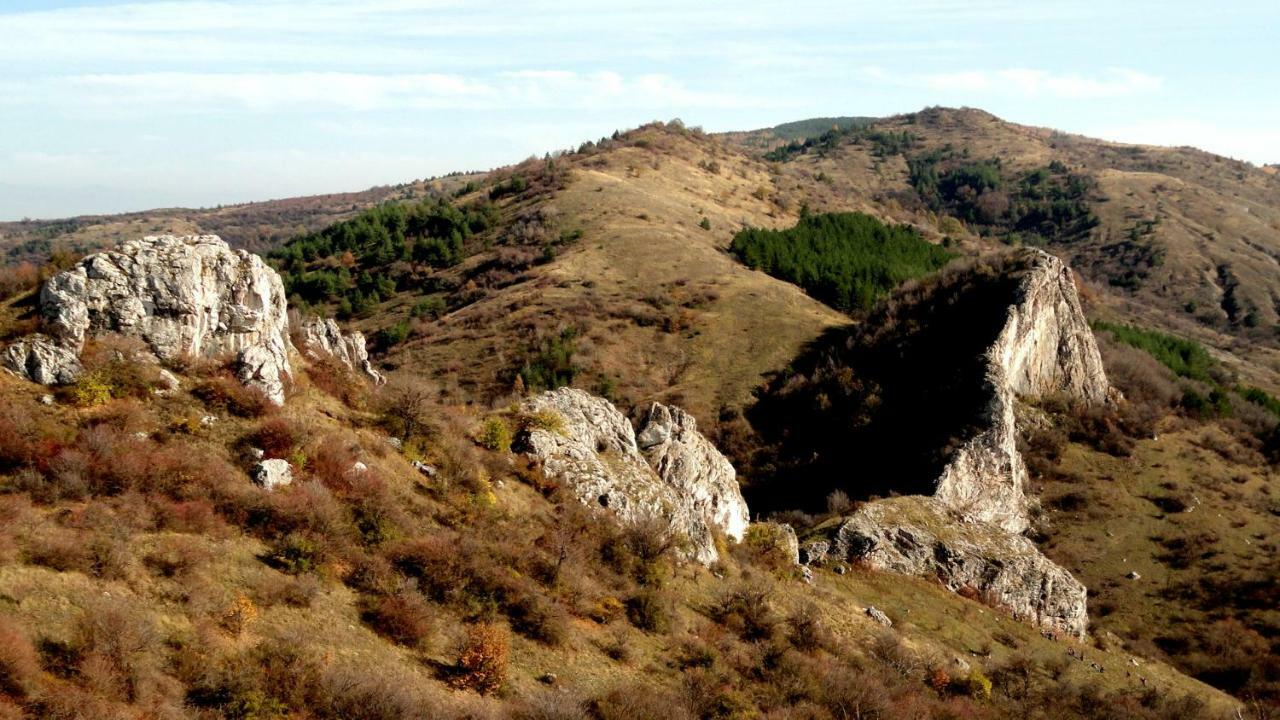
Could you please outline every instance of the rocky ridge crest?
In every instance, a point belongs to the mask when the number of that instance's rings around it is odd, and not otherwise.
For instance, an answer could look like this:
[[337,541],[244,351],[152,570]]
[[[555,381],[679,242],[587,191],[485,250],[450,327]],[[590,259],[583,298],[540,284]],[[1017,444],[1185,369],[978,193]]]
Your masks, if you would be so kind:
[[1083,637],[1087,624],[1085,588],[1066,571],[1043,556],[1021,533],[1027,529],[1026,467],[1017,447],[1016,407],[1019,397],[1058,393],[1087,404],[1107,403],[1111,391],[1093,335],[1082,310],[1070,269],[1060,259],[1038,250],[1027,250],[1027,261],[1001,331],[986,352],[985,384],[991,393],[984,415],[988,424],[957,451],[940,474],[932,497],[908,496],[870,502],[846,517],[818,527],[805,545],[805,560],[817,563],[856,561],[876,568],[913,575],[936,577],[953,590],[968,592],[1051,629]]

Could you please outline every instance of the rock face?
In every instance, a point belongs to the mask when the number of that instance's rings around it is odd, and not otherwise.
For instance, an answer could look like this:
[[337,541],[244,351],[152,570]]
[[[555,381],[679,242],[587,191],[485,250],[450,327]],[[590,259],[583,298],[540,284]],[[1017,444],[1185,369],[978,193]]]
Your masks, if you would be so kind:
[[696,419],[679,408],[655,403],[649,408],[636,437],[641,452],[660,478],[690,500],[697,511],[734,540],[741,540],[749,522],[748,508],[741,495],[734,468],[722,454],[696,430]]
[[40,292],[41,312],[60,346],[74,354],[79,352],[88,334],[118,333],[143,339],[160,359],[172,359],[184,355],[207,357],[236,354],[241,380],[261,388],[275,403],[283,402],[283,378],[291,376],[285,290],[278,274],[254,254],[233,250],[217,236],[160,236],[127,241],[114,250],[88,256],[72,268],[52,278]]
[[76,353],[43,335],[36,334],[17,341],[5,348],[2,358],[5,368],[23,377],[44,385],[69,384],[75,381],[83,369]]
[[937,579],[952,591],[975,597],[1043,627],[1083,638],[1087,626],[1086,588],[1067,571],[1044,557],[1030,540],[988,523],[965,523],[935,498],[905,496],[869,503],[847,518],[838,520],[820,529],[827,541],[806,545],[811,562],[825,563],[848,559],[882,570]]
[[1029,525],[1024,489],[1028,472],[1017,448],[1016,407],[1019,397],[1057,393],[1091,405],[1106,402],[1111,391],[1092,332],[1082,311],[1070,270],[1060,260],[1042,251],[1028,250],[1017,276],[1017,290],[998,335],[985,354],[985,386],[990,395],[984,412],[985,426],[960,447],[937,478],[932,497],[907,496],[869,502],[850,516],[819,527],[801,549],[802,560],[820,564],[855,562],[892,572],[935,578],[954,591],[970,594],[1047,628],[1081,637],[1087,628],[1086,589],[1070,573],[1044,557],[1031,541],[1020,535]]
[[1015,403],[1018,396],[1038,396],[1056,393],[1091,404],[1105,403],[1110,389],[1094,337],[1081,308],[1070,269],[1058,258],[1038,250],[1028,250],[1028,261],[1014,303],[1008,308],[1005,323],[994,344],[988,349],[986,383],[991,392],[987,413],[990,426],[967,441],[954,455],[937,480],[935,497],[967,519],[991,522],[1010,532],[1022,532],[1028,526],[1024,488],[1027,478],[1026,467],[1016,447]]
[[607,401],[576,389],[563,388],[526,399],[522,409],[528,413],[552,412],[564,422],[561,430],[535,428],[524,434],[520,441],[525,451],[542,462],[544,473],[562,483],[582,504],[609,512],[625,525],[661,524],[688,540],[690,557],[707,565],[718,558],[711,528],[741,537],[740,519],[745,520],[745,504],[726,461],[695,430],[691,419],[676,408],[663,408],[646,424],[652,457],[667,463],[657,470],[647,462],[637,442],[635,430],[625,416]]
[[357,331],[343,333],[335,321],[331,319],[310,318],[303,323],[300,330],[304,352],[313,359],[322,355],[331,356],[353,371],[363,373],[376,384],[385,384],[385,378],[370,362],[364,335]]

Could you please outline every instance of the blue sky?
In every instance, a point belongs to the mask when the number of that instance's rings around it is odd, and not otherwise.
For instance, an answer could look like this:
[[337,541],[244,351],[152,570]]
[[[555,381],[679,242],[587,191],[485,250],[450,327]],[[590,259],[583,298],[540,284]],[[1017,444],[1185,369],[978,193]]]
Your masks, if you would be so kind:
[[1125,141],[1192,145],[1257,163],[1280,162],[1280,2],[1031,1],[847,0],[836,2],[452,2],[445,0],[220,0],[161,2],[0,0],[0,220],[176,206],[201,206],[356,189],[468,169],[487,169],[653,120],[677,117],[710,130],[748,129],[820,115],[886,115],[938,104],[978,106],[1014,121]]

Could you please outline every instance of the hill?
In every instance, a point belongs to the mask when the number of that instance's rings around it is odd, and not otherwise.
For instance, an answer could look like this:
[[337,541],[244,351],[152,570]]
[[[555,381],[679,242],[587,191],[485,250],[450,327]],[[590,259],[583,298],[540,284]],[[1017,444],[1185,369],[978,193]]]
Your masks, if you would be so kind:
[[[1126,146],[1007,123],[977,110],[932,109],[891,119],[825,118],[763,131],[712,136],[676,123],[657,123],[490,173],[304,202],[91,219],[46,242],[24,244],[53,226],[32,224],[4,231],[31,257],[63,245],[86,250],[128,233],[230,227],[237,244],[271,251],[297,310],[340,318],[369,335],[377,362],[394,378],[390,390],[370,394],[309,370],[283,413],[296,429],[299,470],[337,499],[196,498],[99,493],[21,503],[14,516],[67,545],[95,540],[137,501],[164,519],[171,503],[209,500],[214,519],[188,532],[158,521],[129,529],[120,572],[22,547],[32,533],[15,532],[11,590],[27,625],[49,624],[56,639],[79,651],[58,681],[90,689],[95,649],[52,596],[129,592],[160,627],[186,629],[226,654],[216,677],[161,672],[158,699],[174,701],[173,678],[185,688],[245,688],[259,702],[281,702],[267,673],[285,635],[311,636],[319,656],[337,646],[342,663],[446,682],[464,624],[482,618],[512,625],[509,707],[477,700],[495,714],[567,697],[565,715],[643,716],[643,710],[601,710],[620,697],[653,694],[668,707],[715,699],[690,711],[705,717],[813,706],[836,716],[884,689],[906,706],[957,714],[1196,716],[1196,707],[1167,705],[1188,693],[1217,712],[1236,702],[1169,667],[1241,696],[1261,716],[1275,705],[1277,621],[1267,602],[1276,572],[1267,562],[1276,532],[1273,398],[1280,386],[1275,330],[1280,289],[1280,180],[1263,170],[1187,148]],[[582,387],[636,414],[653,401],[680,404],[737,464],[745,486],[768,478],[774,517],[805,529],[851,508],[826,480],[870,453],[909,445],[929,469],[942,461],[970,406],[920,424],[918,407],[888,407],[852,444],[824,419],[887,397],[907,397],[922,373],[948,372],[973,361],[987,322],[948,304],[956,335],[923,333],[929,362],[894,365],[890,345],[863,347],[889,326],[930,329],[930,279],[910,281],[869,310],[821,289],[864,262],[797,262],[786,272],[762,272],[742,263],[749,240],[772,252],[806,236],[804,218],[823,218],[851,212],[937,253],[937,261],[871,284],[873,297],[953,256],[974,263],[1012,245],[1037,245],[1071,262],[1124,404],[1094,413],[1049,399],[1021,405],[1032,495],[1043,498],[1031,532],[1043,551],[1090,587],[1090,644],[1069,646],[927,582],[837,565],[807,586],[748,545],[731,552],[723,567],[705,571],[662,554],[655,587],[606,528],[572,519],[537,476],[487,438],[523,396],[563,384]],[[394,538],[428,536],[501,568],[437,565],[457,574],[518,579],[452,593],[417,584],[441,637],[410,648],[380,623],[384,604],[420,602],[350,576],[368,564],[381,583],[426,582],[389,540],[363,538],[362,501],[317,462],[328,438],[368,459],[408,517],[393,517]],[[168,404],[141,403],[140,420],[163,450],[198,447],[244,482],[241,439],[261,432],[268,418],[238,417],[185,390]],[[174,531],[213,552],[196,573],[228,604],[241,593],[262,610],[261,630],[223,640],[208,622],[228,607],[183,590],[144,558]],[[799,618],[808,603],[850,650],[772,646],[733,603],[727,580],[766,589],[777,617]],[[135,429],[121,401],[93,410],[40,406],[31,387],[8,380],[14,401],[64,446],[86,453],[99,425]],[[403,455],[387,451],[383,437],[405,380],[418,381],[432,431]],[[996,675],[991,706],[952,690],[957,670],[919,699],[924,674],[953,654]],[[808,425],[826,434],[763,453],[757,426],[773,407],[777,426]],[[338,677],[331,656],[298,692],[359,698],[365,685]],[[5,314],[5,339],[31,331],[32,276],[14,292]],[[624,616],[658,591],[674,622],[664,630]],[[860,610],[871,605],[886,611],[914,655],[900,655]],[[824,477],[799,502],[777,468],[817,467]],[[301,552],[284,528],[294,527],[324,551],[312,567],[275,566]],[[795,669],[865,699],[836,699],[786,674]],[[913,389],[930,398],[974,389],[932,376]],[[876,243],[809,239],[810,250],[864,253]],[[299,608],[260,589],[275,585],[316,590]],[[892,387],[883,395],[869,384],[836,400],[814,377],[841,389],[869,379]],[[551,562],[564,535],[582,539],[583,555]],[[869,667],[876,677],[815,675],[817,667]],[[124,684],[107,668],[111,702],[131,704]],[[442,469],[439,484],[421,479],[414,460]],[[205,386],[208,368],[190,368],[182,387]],[[569,580],[548,579],[547,565],[575,564]],[[924,427],[918,444],[879,441]],[[526,556],[499,541],[538,538]],[[185,656],[167,649],[145,663],[181,663]],[[546,671],[566,690],[543,693]],[[545,618],[560,640],[538,636]],[[1172,352],[1191,364],[1166,368]]]

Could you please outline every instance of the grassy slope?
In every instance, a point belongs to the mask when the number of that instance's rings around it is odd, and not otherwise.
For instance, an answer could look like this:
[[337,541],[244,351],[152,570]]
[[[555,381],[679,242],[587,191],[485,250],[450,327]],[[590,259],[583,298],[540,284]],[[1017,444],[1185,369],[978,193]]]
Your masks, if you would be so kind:
[[[511,364],[523,340],[570,325],[582,329],[576,360],[584,367],[583,384],[589,387],[601,375],[615,379],[619,396],[633,403],[656,399],[677,399],[703,419],[723,404],[742,405],[765,372],[785,364],[803,343],[846,318],[790,285],[744,268],[725,252],[734,232],[744,224],[774,227],[794,223],[794,217],[768,200],[751,195],[759,188],[772,187],[765,167],[708,139],[651,128],[630,135],[631,144],[574,164],[568,186],[553,197],[539,202],[566,227],[582,230],[583,236],[550,264],[535,269],[530,280],[498,291],[448,316],[426,331],[426,337],[394,352],[393,363],[483,386]],[[721,165],[718,173],[698,167],[700,160]],[[698,226],[703,217],[711,223],[710,231]]]
[[[1049,510],[1047,554],[1071,570],[1091,589],[1090,610],[1095,632],[1116,634],[1133,650],[1144,655],[1162,656],[1155,639],[1164,636],[1193,636],[1204,631],[1209,622],[1229,616],[1226,606],[1210,596],[1205,603],[1180,597],[1180,588],[1195,587],[1204,579],[1233,582],[1229,579],[1273,575],[1275,544],[1280,536],[1280,519],[1274,512],[1275,471],[1248,461],[1248,453],[1218,427],[1166,421],[1167,429],[1156,438],[1137,442],[1131,458],[1118,458],[1073,444],[1063,456],[1060,468],[1066,478],[1039,483],[1042,500],[1052,509],[1066,496],[1080,497],[1079,507]],[[1213,557],[1196,558],[1185,568],[1176,567],[1160,540],[1203,534],[1214,535]],[[1273,607],[1249,611],[1255,622],[1280,627],[1280,612]],[[1170,512],[1153,502],[1172,497],[1186,504],[1187,510]],[[1127,579],[1130,572],[1139,573],[1140,579]]]
[[[482,700],[469,693],[447,691],[429,670],[432,663],[451,664],[461,622],[446,606],[435,606],[436,637],[425,654],[394,646],[362,623],[357,595],[339,582],[343,567],[326,565],[317,570],[318,591],[302,607],[263,599],[294,578],[263,563],[266,546],[232,526],[212,534],[137,531],[130,538],[123,577],[113,580],[98,579],[77,571],[59,572],[24,562],[21,554],[7,550],[0,565],[0,600],[6,613],[26,625],[36,638],[68,642],[81,612],[108,596],[156,623],[159,641],[149,651],[164,656],[193,641],[205,659],[250,648],[263,639],[298,637],[322,654],[325,665],[349,665],[426,684],[457,703],[495,707],[513,698],[537,696],[544,673],[554,672],[569,692],[589,696],[638,679],[678,689],[682,671],[673,663],[683,642],[694,635],[714,637],[718,632],[706,615],[711,604],[749,570],[743,563],[728,561],[720,578],[701,567],[681,567],[667,585],[677,599],[675,629],[669,634],[647,634],[619,620],[607,625],[573,617],[566,642],[553,647],[513,635],[510,679],[502,698]],[[821,571],[813,584],[751,570],[751,584],[767,589],[782,614],[811,602],[826,625],[842,640],[869,649],[881,631],[861,610],[874,604],[894,619],[897,633],[919,652],[992,668],[1020,652],[1047,663],[1065,655],[1067,643],[1045,640],[1036,629],[925,581],[857,569],[843,576]],[[81,527],[78,513],[89,505],[75,501],[25,507],[10,494],[5,513],[19,522],[7,528],[6,541]],[[1100,676],[1081,663],[1067,664],[1063,681],[1106,690],[1140,690],[1127,653],[1115,647],[1089,647],[1089,658],[1107,668]],[[424,494],[418,474],[372,430],[357,431],[363,459],[399,492]],[[311,423],[315,434],[349,427],[350,411],[306,385],[283,412],[297,422]],[[507,481],[496,490],[494,513],[525,518],[532,534],[553,509],[548,500],[513,477],[492,479]],[[1140,673],[1162,692],[1200,696],[1214,712],[1228,713],[1234,706],[1233,700],[1160,664],[1144,662]],[[166,578],[143,562],[153,551],[180,543],[195,550],[196,563],[174,578]],[[239,594],[254,600],[260,613],[239,636],[217,630],[216,619]],[[228,416],[198,431],[192,442],[228,447],[256,423]],[[36,407],[35,397],[45,390],[7,377],[0,377],[0,389],[10,401]],[[38,411],[52,422],[75,423],[102,410],[81,411],[59,405]],[[156,410],[158,419],[184,413],[193,403],[183,393]],[[629,660],[612,661],[602,648],[620,640],[631,650]]]

